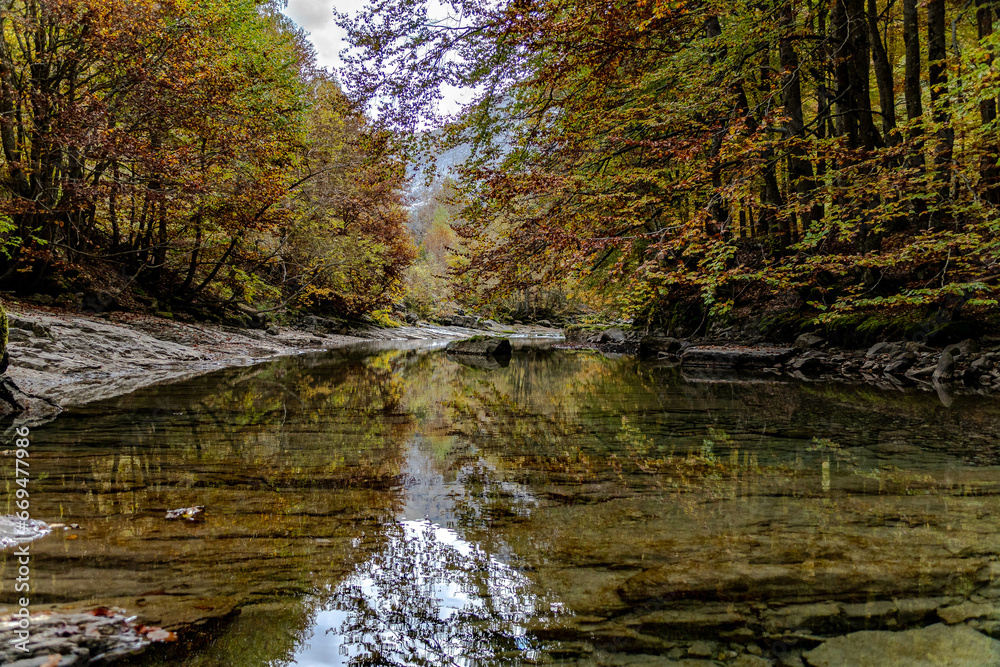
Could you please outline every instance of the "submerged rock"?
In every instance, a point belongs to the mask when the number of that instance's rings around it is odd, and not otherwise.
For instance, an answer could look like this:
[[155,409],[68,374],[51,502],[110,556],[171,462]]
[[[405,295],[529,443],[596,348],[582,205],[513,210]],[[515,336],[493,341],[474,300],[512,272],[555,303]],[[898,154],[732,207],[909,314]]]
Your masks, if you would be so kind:
[[52,530],[50,526],[44,522],[33,519],[23,521],[12,515],[0,516],[0,549],[4,549],[35,540],[49,534]]
[[204,521],[204,506],[193,506],[191,507],[167,510],[166,515],[166,520],[177,520],[181,519],[192,522]]
[[71,667],[95,664],[107,664],[141,652],[153,642],[175,642],[176,635],[160,628],[141,625],[131,617],[126,617],[124,610],[113,608],[99,608],[76,613],[48,612],[32,613],[25,622],[29,623],[30,632],[23,638],[22,618],[12,615],[0,616],[0,663],[25,667],[44,667],[48,666]]
[[512,352],[511,344],[508,339],[483,336],[476,336],[469,339],[449,342],[445,349],[449,354],[500,357],[510,357]]
[[812,667],[965,667],[972,665],[1000,665],[1000,642],[964,625],[949,626],[942,624],[936,624],[929,627],[898,632],[878,631],[860,631],[832,639],[804,654],[805,662]]

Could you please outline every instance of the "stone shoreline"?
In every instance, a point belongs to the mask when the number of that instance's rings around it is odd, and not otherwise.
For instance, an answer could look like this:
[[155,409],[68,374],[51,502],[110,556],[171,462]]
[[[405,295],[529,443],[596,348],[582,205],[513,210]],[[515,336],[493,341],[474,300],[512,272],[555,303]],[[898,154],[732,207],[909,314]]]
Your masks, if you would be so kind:
[[733,377],[734,372],[748,376],[786,377],[809,382],[839,382],[872,384],[886,390],[913,388],[936,392],[946,405],[958,394],[1000,394],[1000,337],[985,337],[980,340],[968,339],[941,347],[931,347],[921,342],[907,340],[879,342],[866,349],[846,349],[830,345],[823,337],[812,333],[801,334],[792,345],[776,344],[758,339],[742,339],[736,336],[719,335],[700,338],[679,338],[663,335],[648,335],[612,328],[599,331],[567,330],[566,335],[567,346],[591,348],[606,352],[637,355],[641,358],[676,363],[697,379]]
[[[18,309],[15,305],[8,312],[10,365],[0,387],[25,408],[18,419],[29,423],[49,420],[64,406],[79,405],[129,393],[143,387],[186,379],[222,368],[253,365],[269,358],[338,348],[367,341],[388,340],[445,340],[499,332],[500,327],[491,322],[476,328],[419,324],[388,329],[361,325],[351,327],[318,317],[307,317],[296,327],[272,325],[265,330],[242,329],[214,324],[180,322],[157,317],[124,313],[95,315]],[[0,399],[0,414],[10,414],[12,408]]]

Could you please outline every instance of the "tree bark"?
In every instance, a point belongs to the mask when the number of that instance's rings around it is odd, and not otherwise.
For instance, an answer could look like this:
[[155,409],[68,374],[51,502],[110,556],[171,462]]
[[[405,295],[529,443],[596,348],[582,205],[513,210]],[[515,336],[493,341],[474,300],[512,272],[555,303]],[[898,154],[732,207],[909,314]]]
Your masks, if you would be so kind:
[[868,18],[869,38],[871,43],[875,77],[879,94],[880,108],[882,119],[883,135],[888,146],[898,143],[899,138],[896,132],[896,122],[894,84],[892,67],[878,27],[878,5],[877,0],[868,0]]
[[[785,116],[789,119],[785,126],[793,144],[789,150],[788,164],[789,176],[798,195],[800,205],[803,231],[807,230],[812,222],[822,217],[822,209],[812,202],[815,183],[812,165],[804,156],[799,140],[804,136],[804,119],[801,89],[800,63],[792,36],[795,28],[795,15],[792,3],[785,4],[781,17],[782,33],[779,43],[779,60],[782,73],[782,93]],[[796,231],[793,225],[793,237]]]
[[[949,126],[950,118],[947,102],[948,86],[945,0],[929,0],[927,5],[928,35],[928,78],[930,93],[932,117],[937,127],[935,151],[935,176],[939,206],[943,206],[949,196],[954,135],[953,129]],[[943,216],[939,213],[936,217],[940,220]]]
[[850,148],[863,148],[870,150],[882,145],[881,137],[874,125],[870,97],[870,50],[864,5],[864,0],[837,0],[832,18],[835,49],[834,56],[838,103],[838,114],[841,121],[841,133],[847,137]]
[[[1000,166],[998,162],[1000,158],[1000,147],[995,139],[985,143],[980,159],[980,186],[983,199],[994,205],[1000,205]],[[987,39],[993,32],[993,10],[991,5],[995,4],[995,0],[976,0],[977,9],[976,14],[978,38],[981,42]],[[990,126],[997,118],[997,107],[996,98],[991,96],[982,100],[979,105],[982,126]],[[989,129],[986,136],[995,137],[995,129]],[[988,64],[992,65],[993,58],[991,53],[988,57]]]

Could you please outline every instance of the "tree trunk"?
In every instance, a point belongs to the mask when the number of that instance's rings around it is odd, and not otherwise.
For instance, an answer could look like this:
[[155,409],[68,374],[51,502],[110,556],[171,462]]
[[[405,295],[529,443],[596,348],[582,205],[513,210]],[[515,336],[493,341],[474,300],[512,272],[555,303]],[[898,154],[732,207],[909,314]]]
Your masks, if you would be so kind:
[[875,77],[879,93],[880,109],[882,117],[883,136],[888,145],[895,145],[899,139],[896,130],[895,98],[892,66],[890,62],[878,28],[878,13],[877,0],[868,0],[868,18],[869,38],[871,43]]
[[[997,162],[1000,158],[1000,147],[995,139],[985,142],[980,159],[980,186],[983,199],[994,205],[1000,205],[1000,167]],[[977,11],[976,16],[979,40],[984,42],[993,32],[993,11],[990,5],[995,3],[991,0],[976,0]],[[996,98],[990,97],[980,101],[979,109],[983,126],[990,126],[997,119],[997,107]],[[995,128],[987,129],[987,136],[995,138]],[[993,58],[991,53],[988,57],[988,63],[992,64]]]
[[[812,201],[812,195],[815,188],[814,174],[811,163],[805,158],[800,140],[804,135],[804,119],[801,90],[800,63],[792,37],[795,26],[795,16],[792,4],[787,2],[781,16],[782,36],[779,42],[779,59],[782,72],[782,85],[784,112],[788,120],[786,126],[792,145],[789,151],[788,164],[789,177],[798,195],[800,206],[803,232],[807,230],[813,221],[819,219],[823,213]],[[797,230],[793,228],[793,236],[797,236]]]
[[[947,102],[948,84],[945,0],[929,0],[927,5],[928,33],[928,77],[930,93],[932,117],[937,127],[935,153],[937,192],[939,207],[943,207],[949,196],[951,176],[951,167],[954,138],[954,131],[949,125],[950,118]],[[944,216],[940,211],[936,218],[940,221]]]
[[864,0],[837,0],[832,17],[835,48],[834,54],[839,116],[841,120],[841,133],[847,137],[850,148],[863,148],[871,150],[883,143],[874,125],[870,97],[870,47],[867,33]]

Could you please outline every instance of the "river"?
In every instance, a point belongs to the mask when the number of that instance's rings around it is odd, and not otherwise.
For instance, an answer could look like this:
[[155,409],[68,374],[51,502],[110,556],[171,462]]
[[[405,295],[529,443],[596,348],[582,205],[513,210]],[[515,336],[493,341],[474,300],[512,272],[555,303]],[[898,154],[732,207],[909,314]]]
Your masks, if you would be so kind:
[[[940,623],[1000,638],[1000,403],[980,397],[960,397],[948,408],[929,393],[885,393],[871,387],[791,382],[769,377],[687,377],[674,366],[553,348],[551,340],[520,341],[509,365],[461,362],[436,345],[370,345],[270,361],[73,408],[32,433],[32,516],[65,525],[33,543],[34,600],[121,606],[147,623],[179,629],[178,643],[135,664],[233,665],[660,665],[671,659],[696,664],[825,664],[813,648],[854,631],[923,629]],[[166,520],[166,510],[204,505],[196,520]],[[7,553],[2,602],[13,602]]]

